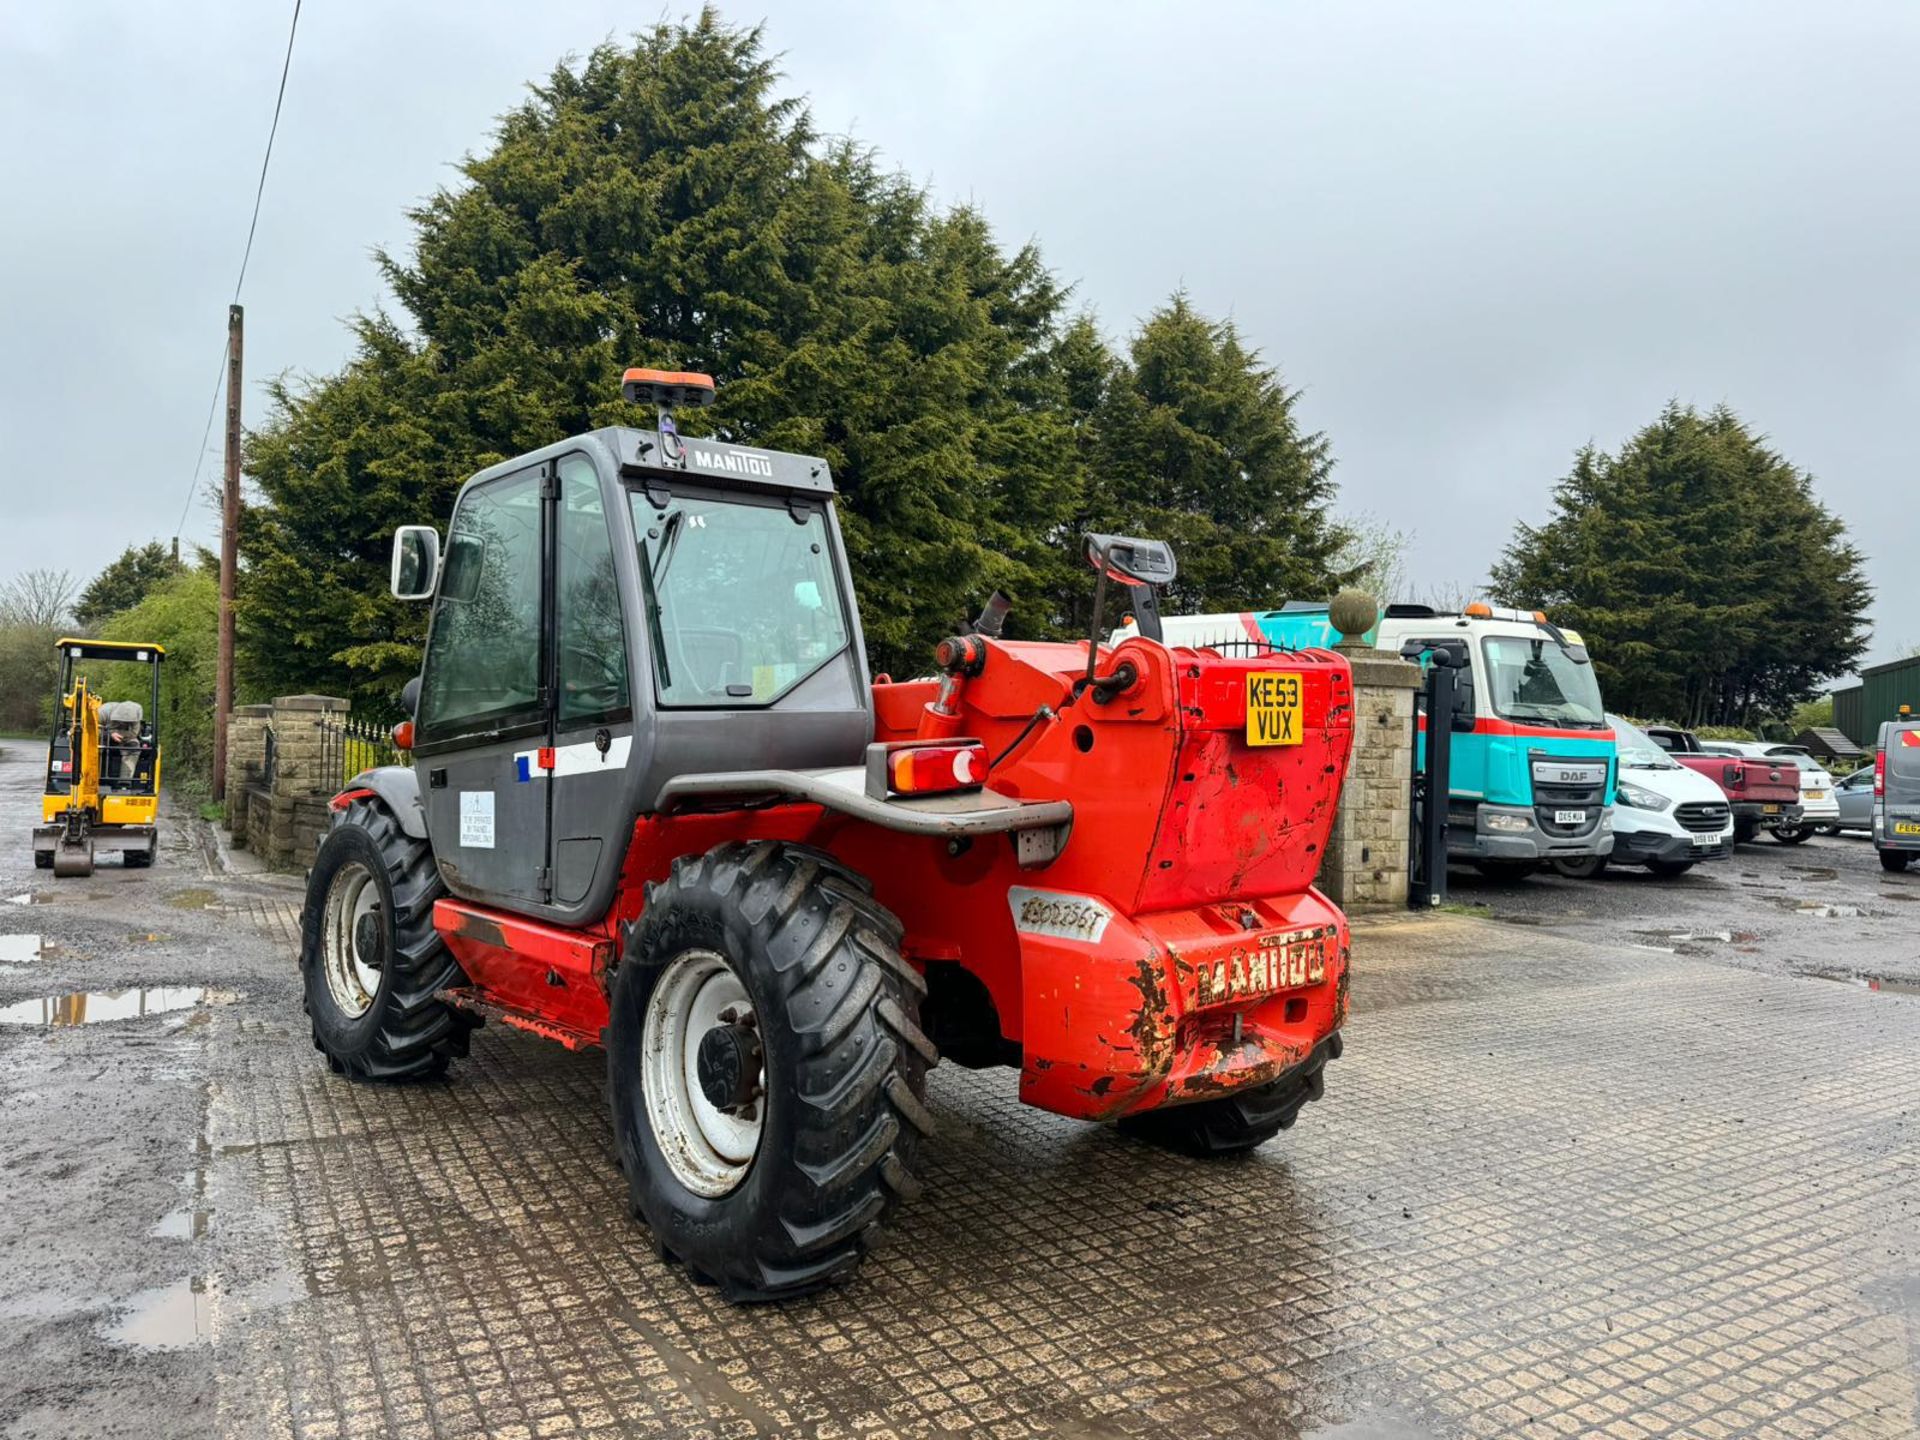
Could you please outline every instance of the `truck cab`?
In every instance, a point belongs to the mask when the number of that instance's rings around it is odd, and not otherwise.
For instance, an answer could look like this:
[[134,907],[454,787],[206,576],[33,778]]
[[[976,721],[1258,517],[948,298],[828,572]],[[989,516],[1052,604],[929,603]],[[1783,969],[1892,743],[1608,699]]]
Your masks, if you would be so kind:
[[[1466,663],[1458,673],[1449,798],[1448,854],[1489,874],[1520,877],[1548,861],[1607,856],[1614,846],[1611,815],[1617,772],[1614,735],[1585,646],[1577,633],[1552,625],[1543,614],[1473,605],[1453,614],[1418,605],[1390,605],[1366,640],[1377,648],[1422,660],[1439,646],[1458,643]],[[1326,605],[1292,602],[1275,610],[1161,618],[1164,643],[1235,652],[1321,648],[1336,642]],[[1124,626],[1116,640],[1139,632]]]

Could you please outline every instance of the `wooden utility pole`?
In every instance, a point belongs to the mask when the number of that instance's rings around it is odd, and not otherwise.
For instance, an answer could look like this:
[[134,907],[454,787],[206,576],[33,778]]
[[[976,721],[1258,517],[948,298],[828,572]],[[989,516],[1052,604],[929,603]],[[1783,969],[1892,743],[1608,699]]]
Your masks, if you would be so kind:
[[241,390],[244,312],[239,304],[229,306],[228,368],[226,386],[225,459],[220,567],[218,649],[213,744],[213,796],[216,802],[225,801],[228,731],[228,717],[233,704],[235,629],[234,605],[241,464]]

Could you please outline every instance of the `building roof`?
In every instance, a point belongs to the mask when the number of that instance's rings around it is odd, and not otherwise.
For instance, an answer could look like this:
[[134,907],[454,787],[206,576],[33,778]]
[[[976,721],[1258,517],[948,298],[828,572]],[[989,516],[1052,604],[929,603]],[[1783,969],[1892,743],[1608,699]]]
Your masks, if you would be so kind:
[[1795,742],[1813,752],[1841,758],[1851,758],[1863,756],[1865,752],[1840,730],[1833,727],[1811,727],[1800,732]]

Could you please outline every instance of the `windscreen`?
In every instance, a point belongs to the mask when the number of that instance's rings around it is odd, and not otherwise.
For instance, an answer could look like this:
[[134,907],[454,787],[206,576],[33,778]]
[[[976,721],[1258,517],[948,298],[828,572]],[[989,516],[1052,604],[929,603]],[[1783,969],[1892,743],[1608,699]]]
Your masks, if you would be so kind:
[[1519,723],[1576,728],[1606,729],[1602,703],[1592,665],[1578,663],[1548,637],[1488,636],[1482,641],[1491,701],[1497,715]]
[[1622,769],[1655,770],[1677,770],[1683,768],[1666,753],[1648,734],[1617,716],[1610,716],[1609,720],[1615,733],[1619,764]]
[[834,569],[824,509],[812,503],[790,507],[784,500],[674,494],[658,505],[643,491],[630,495],[636,533],[640,538],[656,692],[663,707],[761,706],[775,700],[846,650],[850,631]]

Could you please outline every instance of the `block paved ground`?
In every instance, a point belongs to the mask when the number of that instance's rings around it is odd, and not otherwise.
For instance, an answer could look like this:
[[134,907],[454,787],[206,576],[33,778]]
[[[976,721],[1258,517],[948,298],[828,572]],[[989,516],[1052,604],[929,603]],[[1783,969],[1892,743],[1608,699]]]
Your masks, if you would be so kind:
[[[55,885],[15,847],[0,854],[0,904],[0,1006],[89,991],[88,1018],[138,1009],[125,987],[147,986],[150,1014],[83,1025],[0,1025],[0,1206],[13,1232],[0,1252],[0,1434],[11,1436],[1076,1436],[1906,1436],[1920,1434],[1920,999],[1453,915],[1361,927],[1348,1051],[1297,1128],[1245,1163],[1188,1162],[1016,1104],[1011,1076],[938,1070],[926,1192],[850,1288],[782,1308],[732,1309],[654,1259],[624,1207],[607,1146],[599,1059],[488,1029],[449,1082],[388,1091],[331,1076],[308,1045],[290,954],[294,890],[213,870],[191,827],[176,817],[159,867]],[[0,755],[0,833],[22,832],[32,768]]]

